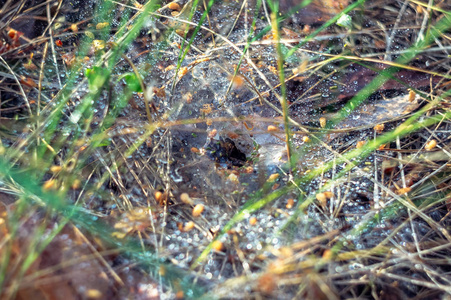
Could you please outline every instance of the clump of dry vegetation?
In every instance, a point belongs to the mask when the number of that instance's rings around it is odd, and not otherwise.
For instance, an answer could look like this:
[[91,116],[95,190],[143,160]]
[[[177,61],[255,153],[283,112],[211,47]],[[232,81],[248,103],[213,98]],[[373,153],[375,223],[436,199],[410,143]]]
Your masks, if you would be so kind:
[[327,299],[365,298],[386,299],[447,299],[450,295],[449,257],[451,253],[449,111],[451,5],[447,1],[429,2],[413,0],[393,3],[385,0],[243,1],[131,1],[122,3],[106,1],[49,1],[6,1],[0,9],[0,128],[0,293],[2,299],[156,299],[160,298]]

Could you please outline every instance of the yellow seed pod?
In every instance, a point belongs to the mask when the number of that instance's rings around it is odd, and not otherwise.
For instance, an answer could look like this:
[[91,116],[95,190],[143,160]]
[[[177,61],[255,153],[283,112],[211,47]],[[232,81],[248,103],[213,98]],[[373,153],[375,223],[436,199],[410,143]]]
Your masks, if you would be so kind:
[[180,78],[187,74],[188,73],[188,69],[187,67],[183,67],[181,68],[180,68],[178,73],[179,77]]
[[181,8],[179,4],[175,2],[172,2],[168,4],[168,8],[172,10],[180,11],[181,9]]
[[192,230],[193,229],[195,224],[194,223],[193,221],[188,221],[190,222],[187,222],[183,228],[184,233],[185,232],[188,232]]
[[70,28],[74,33],[78,32],[78,25],[76,23],[72,23],[74,24],[71,24]]
[[57,165],[54,165],[50,167],[50,171],[53,173],[57,173],[61,171],[62,169],[62,167]]
[[415,100],[416,96],[416,95],[415,91],[411,90],[409,90],[409,94],[408,99],[409,102],[413,102]]
[[88,289],[85,294],[85,296],[89,299],[98,299],[103,298],[103,296],[102,292],[96,289]]
[[404,187],[406,188],[401,188],[397,190],[396,189],[396,194],[401,195],[409,193],[411,190],[411,188],[409,187]]
[[333,253],[330,249],[326,249],[323,253],[322,258],[325,260],[331,260],[333,257]]
[[193,99],[193,95],[189,92],[187,93],[183,96],[183,99],[189,104],[191,103]]
[[434,140],[430,140],[425,146],[425,149],[429,151],[433,149],[437,146],[437,141],[433,139]]
[[382,133],[385,128],[385,126],[382,122],[382,124],[378,124],[373,127],[375,128],[373,128],[375,132],[379,134]]
[[254,172],[254,168],[251,166],[246,167],[243,171],[243,173],[248,174],[252,174]]
[[212,245],[212,249],[218,252],[222,251],[223,247],[223,243],[221,241],[217,240],[213,242]]
[[104,22],[96,24],[96,29],[99,30],[100,30],[109,26],[109,23],[107,22]]
[[327,206],[327,195],[326,197],[325,193],[318,193],[317,195],[316,193],[316,198],[323,209]]
[[160,202],[162,200],[163,194],[162,192],[158,191],[156,191],[154,195],[154,196],[156,200],[156,201]]
[[295,199],[291,198],[287,200],[286,208],[289,209],[293,208],[294,204],[294,200]]
[[418,14],[423,14],[424,10],[422,6],[418,5],[417,4],[416,9]]
[[51,179],[49,180],[44,182],[43,187],[42,185],[42,189],[45,191],[54,190],[57,188],[57,181],[53,179]]
[[71,187],[72,189],[76,190],[80,188],[81,186],[81,181],[79,179],[75,179],[72,184]]
[[182,193],[180,196],[180,200],[184,203],[186,204],[193,205],[193,201],[188,194],[189,193]]
[[201,204],[197,204],[193,209],[192,213],[193,217],[199,217],[202,213],[204,210],[204,206]]
[[321,128],[325,128],[327,123],[327,119],[325,117],[321,117],[319,120]]
[[358,141],[356,145],[356,148],[359,149],[363,147],[366,143],[366,141]]
[[329,191],[325,191],[327,192],[324,192],[324,196],[325,195],[327,199],[330,199],[334,197],[335,196],[333,192]]
[[100,50],[103,50],[105,47],[105,41],[101,40],[94,40],[92,44],[94,48],[94,52],[95,50],[96,52]]
[[273,173],[275,174],[271,174],[268,179],[267,181],[270,182],[274,182],[279,176],[279,174],[277,173]]
[[228,176],[228,180],[234,183],[239,184],[239,179],[237,175],[232,173]]
[[218,130],[214,129],[212,130],[208,133],[208,137],[210,138],[214,138],[216,136],[217,132],[217,131]]

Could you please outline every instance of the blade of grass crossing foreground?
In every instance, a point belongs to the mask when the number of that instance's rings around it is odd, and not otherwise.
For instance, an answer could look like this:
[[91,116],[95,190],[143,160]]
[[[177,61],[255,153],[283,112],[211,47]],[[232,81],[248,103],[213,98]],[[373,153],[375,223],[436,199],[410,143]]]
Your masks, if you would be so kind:
[[27,247],[28,253],[25,254],[25,259],[22,263],[19,273],[15,276],[13,285],[8,288],[8,298],[14,299],[16,295],[20,288],[20,284],[25,274],[31,266],[41,254],[50,243],[63,228],[67,224],[67,220],[60,223],[57,227],[52,229],[50,234],[45,234],[48,225],[44,222],[37,227],[33,233],[33,237],[30,237],[31,241]]
[[[194,280],[192,274],[177,267],[155,254],[150,248],[143,252],[140,242],[133,238],[129,237],[122,239],[115,238],[113,234],[114,228],[100,220],[96,217],[89,214],[81,207],[72,205],[66,203],[64,194],[55,192],[43,191],[39,181],[19,171],[11,169],[8,163],[0,159],[0,179],[7,185],[11,184],[15,186],[20,190],[23,208],[17,212],[18,218],[23,214],[18,214],[29,206],[32,202],[45,203],[47,208],[50,212],[54,211],[60,214],[64,218],[80,226],[92,234],[97,236],[103,240],[106,244],[112,247],[116,247],[125,255],[152,271],[155,276],[161,276],[166,284],[173,286],[176,285],[180,286],[184,289],[185,297],[192,299],[196,299],[204,294],[204,290],[197,285]],[[58,232],[59,227],[46,239],[41,243],[38,251],[42,251],[45,247]],[[4,279],[6,270],[5,265],[8,261],[8,258],[1,258],[2,262],[0,280]],[[32,254],[26,261],[27,268],[34,259],[36,254]],[[19,224],[19,220],[15,220],[14,224]],[[13,232],[17,232],[17,228]]]
[[294,167],[295,163],[292,159],[292,151],[291,136],[290,131],[288,110],[287,97],[287,91],[285,81],[285,76],[284,63],[285,59],[282,50],[282,46],[280,42],[279,24],[277,20],[278,10],[278,2],[269,1],[270,3],[272,2],[272,8],[273,12],[271,15],[272,26],[273,34],[273,38],[276,45],[277,57],[277,62],[279,79],[281,87],[281,103],[283,116],[285,136],[286,140],[286,145],[288,161],[290,168],[290,173],[292,172]]
[[8,215],[7,225],[8,227],[8,235],[4,235],[0,241],[0,245],[2,253],[0,260],[0,295],[2,291],[8,289],[5,285],[8,274],[10,270],[9,269],[10,264],[13,253],[13,242],[17,235],[18,231],[20,227],[20,220],[21,216],[25,214],[26,207],[24,199],[18,199],[17,207],[14,213]]

